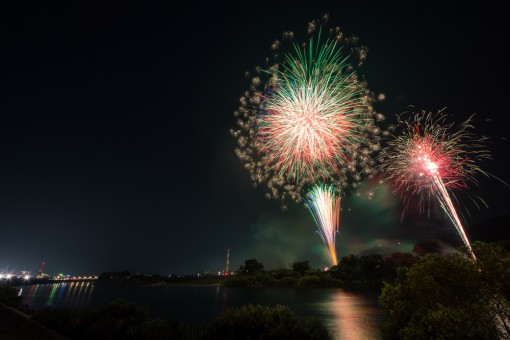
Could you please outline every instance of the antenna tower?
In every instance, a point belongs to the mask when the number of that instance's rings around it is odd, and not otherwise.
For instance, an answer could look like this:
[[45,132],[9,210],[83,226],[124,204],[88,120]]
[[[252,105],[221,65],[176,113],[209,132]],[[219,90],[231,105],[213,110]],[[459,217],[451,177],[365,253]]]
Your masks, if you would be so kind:
[[227,250],[226,265],[226,270],[225,272],[228,276],[229,270],[229,261],[230,249]]
[[43,274],[44,272],[44,268],[46,264],[44,260],[43,260],[39,269],[38,270],[38,274]]

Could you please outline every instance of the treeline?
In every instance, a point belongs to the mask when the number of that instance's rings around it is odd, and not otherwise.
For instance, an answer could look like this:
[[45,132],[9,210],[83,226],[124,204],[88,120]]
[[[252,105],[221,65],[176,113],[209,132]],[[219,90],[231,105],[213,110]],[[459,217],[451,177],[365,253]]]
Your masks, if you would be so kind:
[[417,261],[417,257],[407,253],[396,252],[387,257],[375,254],[369,255],[352,255],[342,258],[337,265],[325,270],[311,268],[308,261],[295,262],[290,269],[282,268],[270,270],[264,270],[264,265],[255,259],[246,260],[236,273],[225,282],[225,286],[246,287],[327,287],[360,288],[381,288],[384,282],[393,282],[397,276],[397,269],[401,267],[408,267]]
[[116,272],[105,272],[99,275],[96,284],[103,285],[126,286],[147,286],[191,284],[196,285],[203,285],[220,284],[226,279],[224,276],[214,275],[173,275],[165,276],[158,274],[147,275],[145,274],[132,274],[128,271],[118,271]]

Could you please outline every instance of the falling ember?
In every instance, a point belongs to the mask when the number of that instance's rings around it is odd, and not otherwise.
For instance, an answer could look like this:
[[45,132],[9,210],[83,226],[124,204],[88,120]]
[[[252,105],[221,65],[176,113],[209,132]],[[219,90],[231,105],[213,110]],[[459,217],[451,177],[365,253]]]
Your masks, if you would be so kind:
[[337,265],[338,262],[336,252],[336,234],[338,233],[340,224],[340,209],[341,197],[337,195],[334,187],[329,185],[317,185],[310,190],[305,200],[307,208],[309,209],[318,227],[318,233],[320,236],[329,253],[332,265]]
[[461,124],[456,130],[452,124],[446,124],[446,116],[440,111],[437,116],[423,112],[416,114],[407,120],[399,120],[399,126],[403,132],[393,137],[381,154],[382,163],[381,168],[382,172],[406,199],[406,194],[421,194],[427,191],[437,198],[440,205],[455,227],[464,244],[475,257],[452,199],[451,189],[467,189],[469,182],[477,182],[474,176],[477,172],[489,176],[477,166],[477,161],[489,157],[489,152],[484,148],[482,143],[484,139],[476,138],[472,131],[471,118]]

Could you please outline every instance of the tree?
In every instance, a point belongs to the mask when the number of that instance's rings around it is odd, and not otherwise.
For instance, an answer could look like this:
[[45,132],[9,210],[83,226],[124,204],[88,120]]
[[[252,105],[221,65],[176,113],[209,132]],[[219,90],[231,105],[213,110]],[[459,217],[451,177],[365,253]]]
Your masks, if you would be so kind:
[[302,262],[297,262],[293,263],[292,267],[294,271],[298,272],[300,275],[304,275],[310,268],[309,261],[300,261]]
[[419,258],[415,264],[408,269],[399,269],[397,281],[393,284],[385,284],[380,297],[380,304],[387,312],[388,317],[382,328],[383,337],[390,339],[422,339],[426,338],[445,339],[484,339],[509,338],[509,314],[510,254],[496,245],[477,242],[472,246],[478,260],[473,262],[467,253],[455,253],[445,256],[429,254]]
[[496,321],[502,339],[510,339],[510,250],[507,246],[509,242],[501,242],[496,245],[479,242],[473,243],[473,250],[477,257],[477,261],[481,278],[484,283],[483,289],[483,293],[491,310],[492,314]]
[[371,284],[380,283],[386,275],[386,263],[381,255],[377,254],[372,254],[368,255],[364,255],[359,258],[359,271],[360,279],[366,283]]
[[355,255],[350,255],[348,256],[342,257],[340,261],[337,266],[332,267],[329,272],[331,276],[335,278],[340,279],[347,281],[352,281],[359,280],[360,275],[359,256]]
[[246,274],[250,275],[258,273],[263,272],[264,265],[256,260],[257,259],[248,259],[250,260],[246,260],[244,266],[240,266],[238,272],[241,274]]

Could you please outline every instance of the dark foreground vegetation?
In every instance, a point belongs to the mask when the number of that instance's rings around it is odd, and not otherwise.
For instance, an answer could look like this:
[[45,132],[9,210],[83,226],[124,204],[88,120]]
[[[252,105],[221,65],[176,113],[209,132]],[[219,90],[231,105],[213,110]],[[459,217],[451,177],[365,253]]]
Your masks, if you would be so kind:
[[423,256],[411,267],[399,270],[396,282],[385,284],[380,297],[380,304],[387,312],[387,318],[381,330],[385,339],[510,339],[510,253],[504,244],[492,244],[477,242],[472,245],[476,257],[474,262],[466,251],[445,256],[430,254]]
[[29,319],[24,314],[13,308],[0,303],[0,339],[13,340],[25,340],[29,339],[46,340],[65,340],[66,338],[59,334]]
[[[96,310],[51,309],[47,308],[33,312],[31,317],[36,326],[42,325],[70,339],[116,339],[120,340],[167,339],[183,340],[250,339],[331,339],[331,335],[318,319],[300,317],[296,315],[288,308],[283,306],[269,307],[257,305],[247,305],[237,309],[230,309],[209,324],[202,325],[194,324],[188,324],[174,320],[150,319],[147,310],[138,305],[121,300],[116,300]],[[2,320],[0,320],[0,329],[3,329]]]

